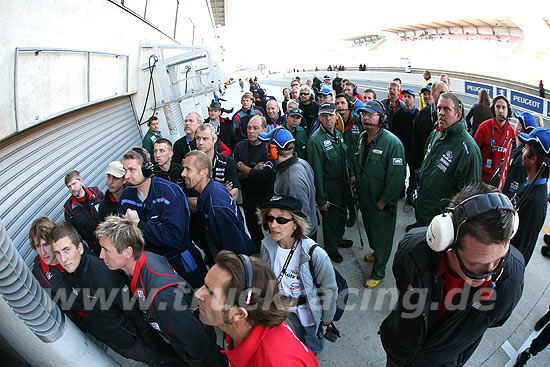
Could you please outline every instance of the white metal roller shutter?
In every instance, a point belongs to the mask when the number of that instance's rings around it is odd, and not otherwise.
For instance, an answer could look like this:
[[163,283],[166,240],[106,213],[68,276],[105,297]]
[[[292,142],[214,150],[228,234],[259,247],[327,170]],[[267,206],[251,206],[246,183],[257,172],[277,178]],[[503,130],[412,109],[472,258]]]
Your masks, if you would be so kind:
[[64,183],[64,176],[71,169],[80,170],[85,186],[99,186],[104,192],[106,185],[104,174],[110,161],[118,159],[132,146],[142,144],[134,111],[129,97],[126,96],[97,104],[52,120],[30,129],[0,143],[0,217],[6,228],[8,234],[26,263],[30,265],[35,255],[28,242],[28,231],[33,220],[42,215],[48,216],[56,222],[63,221],[63,204],[69,198],[69,193]]

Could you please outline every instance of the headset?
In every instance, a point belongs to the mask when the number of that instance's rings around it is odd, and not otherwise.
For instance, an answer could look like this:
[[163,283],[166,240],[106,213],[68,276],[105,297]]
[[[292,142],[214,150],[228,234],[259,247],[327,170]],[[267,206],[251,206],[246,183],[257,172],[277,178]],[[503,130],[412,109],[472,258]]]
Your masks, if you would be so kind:
[[344,93],[340,93],[335,96],[334,100],[336,100],[336,98],[340,98],[342,97],[346,99],[348,106],[347,110],[354,111],[355,109],[355,103],[351,101],[351,99],[348,95]]
[[495,109],[495,105],[496,101],[500,100],[504,100],[507,104],[507,109],[508,111],[506,119],[510,119],[512,116],[512,110],[510,104],[510,103],[506,97],[502,95],[497,95],[493,100],[490,106],[490,110],[492,114],[493,117],[496,116]]
[[254,277],[254,270],[253,263],[249,256],[242,254],[238,255],[241,260],[243,264],[244,270],[244,274],[246,287],[244,290],[247,295],[245,303],[246,305],[250,305],[252,295],[253,291]]
[[352,85],[353,89],[352,93],[356,96],[358,94],[358,90],[356,84],[351,82],[347,83],[351,85]]
[[[142,173],[145,178],[146,179],[150,178],[154,176],[153,168],[153,164],[149,161],[147,160],[146,156],[140,149],[134,148],[132,150],[137,153],[142,157],[143,161],[141,168]],[[140,185],[135,185],[138,186]]]
[[274,129],[269,141],[266,143],[267,157],[268,159],[272,159],[274,160],[278,159],[278,149],[276,145],[273,142],[275,138],[278,131],[282,129],[284,129],[284,127],[280,126]]
[[[383,112],[381,113],[379,113],[379,121],[378,126],[380,127],[384,127],[386,122],[386,118],[385,108],[383,104],[379,101],[377,100],[373,100],[373,102],[375,102],[379,104]],[[371,124],[366,124],[369,126],[375,126],[377,125]]]
[[461,226],[472,219],[493,210],[508,210],[514,213],[512,238],[517,231],[519,224],[519,216],[510,199],[502,193],[495,192],[493,193],[481,194],[473,196],[463,201],[446,213],[438,215],[433,218],[426,233],[426,240],[430,248],[436,252],[441,252],[449,250],[455,246]]

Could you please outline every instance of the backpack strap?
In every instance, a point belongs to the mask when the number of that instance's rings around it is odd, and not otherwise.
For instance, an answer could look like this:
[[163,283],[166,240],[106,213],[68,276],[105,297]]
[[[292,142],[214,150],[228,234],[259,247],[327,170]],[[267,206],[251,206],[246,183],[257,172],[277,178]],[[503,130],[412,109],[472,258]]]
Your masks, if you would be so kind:
[[316,288],[319,288],[320,285],[317,282],[315,273],[313,265],[313,253],[315,249],[315,248],[319,246],[318,244],[314,244],[310,249],[309,252],[310,260],[308,261],[310,270],[314,284]]

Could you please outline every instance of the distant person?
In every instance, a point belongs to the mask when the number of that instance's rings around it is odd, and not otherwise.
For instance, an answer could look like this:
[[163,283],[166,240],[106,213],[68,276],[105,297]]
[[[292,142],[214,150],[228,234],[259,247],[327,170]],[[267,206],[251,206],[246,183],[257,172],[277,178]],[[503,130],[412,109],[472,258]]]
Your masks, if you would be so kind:
[[375,91],[369,88],[370,89],[366,89],[363,94],[363,98],[365,103],[372,100],[376,100],[376,95]]
[[317,74],[314,74],[313,83],[313,84],[319,91],[321,88],[321,80],[319,79]]
[[440,81],[444,82],[450,90],[451,84],[451,82],[449,76],[446,74],[441,74],[440,77]]
[[244,92],[244,83],[242,79],[240,77],[239,79],[239,85],[241,89],[241,92]]
[[468,130],[472,136],[474,136],[479,126],[482,122],[492,118],[492,114],[490,106],[491,102],[488,92],[484,89],[480,89],[478,93],[478,102],[473,105],[466,116],[466,121]]
[[396,77],[396,78],[393,79],[393,81],[398,83],[400,88],[399,100],[401,101],[405,101],[403,99],[402,83],[401,79]]
[[348,82],[344,87],[344,92],[349,98],[352,105],[350,108],[352,107],[354,108],[353,112],[357,113],[360,108],[364,106],[364,104],[358,97],[357,99],[358,90],[357,92],[357,87],[354,83],[350,82]]
[[[254,97],[251,93],[245,92],[241,98],[241,102],[242,108],[234,114],[232,120],[236,138],[237,142],[246,138],[247,134],[247,126],[248,122],[253,116],[258,115],[262,116],[263,115],[257,108],[253,107]],[[229,147],[233,152],[234,146]]]
[[[428,85],[434,85],[434,82],[431,77],[431,73],[429,70],[425,70],[423,74],[423,77],[425,81],[423,86],[425,87]],[[422,110],[426,105],[426,103],[424,102],[422,97],[421,96],[419,103],[419,109]],[[447,89],[449,88],[447,85]]]
[[400,86],[398,82],[393,81],[388,84],[388,98],[383,99],[381,102],[385,109],[386,119],[385,123],[387,129],[391,129],[392,118],[394,114],[399,108],[403,108],[404,104],[399,98],[401,92],[400,90]]
[[[220,102],[212,101],[208,107],[208,111],[209,117],[203,122],[212,124],[215,128],[218,137],[220,148],[220,154],[230,155],[233,148],[236,143],[236,139],[232,121],[228,119],[221,117],[222,112],[230,112],[223,109]],[[227,147],[227,154],[225,153],[222,145],[226,145],[224,146]]]
[[182,160],[189,151],[196,149],[195,136],[195,132],[199,125],[203,123],[203,118],[199,113],[195,112],[191,112],[186,115],[184,122],[184,130],[186,135],[176,141],[173,145],[173,155],[172,160],[177,163],[181,164]]
[[512,116],[512,109],[506,97],[499,95],[493,99],[491,107],[492,118],[481,123],[473,137],[481,152],[482,158],[482,180],[488,182],[492,174],[498,167],[501,161],[505,156],[508,148],[512,149],[510,144],[514,139],[514,130],[508,121]]
[[148,120],[147,125],[149,129],[143,139],[142,144],[143,148],[147,150],[151,156],[153,153],[153,145],[156,140],[163,137],[159,129],[159,121],[157,116],[151,116]]
[[266,127],[267,131],[271,131],[277,127],[284,125],[286,121],[286,117],[281,114],[278,102],[274,99],[267,102],[266,107]]
[[222,251],[217,255],[216,264],[210,270],[205,279],[205,285],[195,292],[199,307],[199,319],[206,325],[217,326],[226,334],[227,350],[221,352],[226,355],[231,366],[279,367],[284,366],[317,367],[318,363],[313,353],[304,346],[285,322],[288,315],[287,307],[289,303],[278,290],[276,279],[269,265],[257,258],[243,255],[239,256],[229,251]]
[[306,130],[306,131],[310,132],[314,122],[318,115],[320,105],[316,102],[311,100],[312,90],[307,86],[301,86],[300,89],[300,102],[299,107],[302,111],[302,114],[304,118],[305,126],[303,126]]
[[94,187],[85,187],[79,171],[75,170],[71,170],[65,176],[64,182],[66,186],[71,194],[70,198],[66,201],[63,207],[65,221],[71,223],[88,246],[97,256],[100,250],[98,241],[95,236],[94,232],[99,222],[98,208],[104,196],[98,186]]
[[539,95],[541,98],[545,98],[545,92],[544,85],[542,80],[540,80],[539,85]]
[[287,104],[291,97],[290,96],[290,89],[288,88],[284,88],[282,94],[283,92],[283,97],[282,106],[283,114],[286,114],[288,110],[287,108]]
[[307,85],[313,90],[314,94],[314,99],[317,100],[317,95],[319,91],[319,89],[313,84],[313,80],[310,78],[309,77],[306,81],[306,85]]
[[[284,126],[292,135],[295,140],[294,146],[297,156],[302,159],[307,160],[307,146],[308,136],[305,130],[301,125],[303,120],[302,111],[297,107],[292,107],[288,112],[285,125]],[[262,139],[262,134],[260,134],[260,139],[266,142],[269,140]]]
[[105,174],[107,179],[107,186],[108,188],[105,192],[104,197],[99,205],[98,214],[98,221],[100,222],[104,221],[107,216],[112,215],[117,215],[119,211],[119,203],[121,194],[125,187],[124,182],[125,171],[121,161],[111,161]]
[[293,87],[292,89],[291,87],[290,95],[291,99],[298,101],[299,100],[299,96],[300,90],[299,92],[299,87]]
[[339,94],[343,92],[342,79],[339,75],[338,71],[337,73],[336,71],[335,77],[332,82],[332,89],[334,90],[335,94]]
[[533,339],[531,343],[527,349],[520,353],[513,367],[521,367],[525,366],[526,362],[533,356],[535,356],[546,348],[550,343],[550,325],[547,324],[550,320],[550,308],[549,311],[538,320],[534,327],[535,331],[543,330],[537,337]]

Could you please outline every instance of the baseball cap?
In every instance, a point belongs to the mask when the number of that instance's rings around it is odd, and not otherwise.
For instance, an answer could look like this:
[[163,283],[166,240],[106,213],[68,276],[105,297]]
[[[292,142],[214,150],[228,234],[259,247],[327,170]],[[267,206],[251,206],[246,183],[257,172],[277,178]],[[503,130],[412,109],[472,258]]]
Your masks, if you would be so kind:
[[289,110],[287,114],[288,115],[298,115],[303,118],[304,118],[302,114],[303,111],[300,109],[296,107],[294,107],[290,109]]
[[326,79],[330,79],[330,76],[329,75],[325,75],[324,77],[325,81]]
[[292,134],[289,130],[282,128],[284,129],[274,129],[269,132],[265,133],[261,133],[258,135],[258,139],[263,142],[269,142],[272,138],[274,133],[273,141],[279,148],[283,149],[287,149],[288,145],[289,144],[295,141],[295,139]]
[[518,138],[523,142],[537,146],[548,156],[550,156],[550,130],[542,127],[538,127],[534,129],[528,134],[524,133],[519,133]]
[[421,89],[420,91],[421,93],[425,91],[425,90],[427,91],[431,91],[431,84],[429,84],[427,85],[422,88]]
[[519,111],[514,111],[514,117],[515,117],[519,120],[522,125],[524,130],[528,133],[529,133],[534,129],[538,127],[538,126],[537,122],[535,118],[532,114],[528,112],[524,112],[520,113]]
[[334,114],[336,111],[336,107],[334,103],[326,102],[321,105],[318,115],[325,114]]
[[333,95],[333,93],[332,89],[325,87],[323,87],[318,93],[318,94],[327,95],[327,96],[329,95]]
[[379,102],[375,101],[369,101],[365,103],[365,105],[359,108],[358,111],[365,111],[370,113],[374,113],[385,114],[384,110],[382,106]]
[[413,90],[409,88],[407,89],[402,90],[402,94],[403,94],[407,93],[413,96],[415,96],[415,94]]
[[260,204],[259,207],[261,209],[265,209],[276,208],[290,211],[295,214],[299,216],[304,218],[306,217],[302,210],[302,202],[294,196],[286,195],[275,195],[267,202]]
[[111,175],[115,177],[120,178],[124,177],[125,173],[125,169],[120,161],[113,161],[111,162],[110,162],[107,170],[105,174],[106,175],[110,174]]

